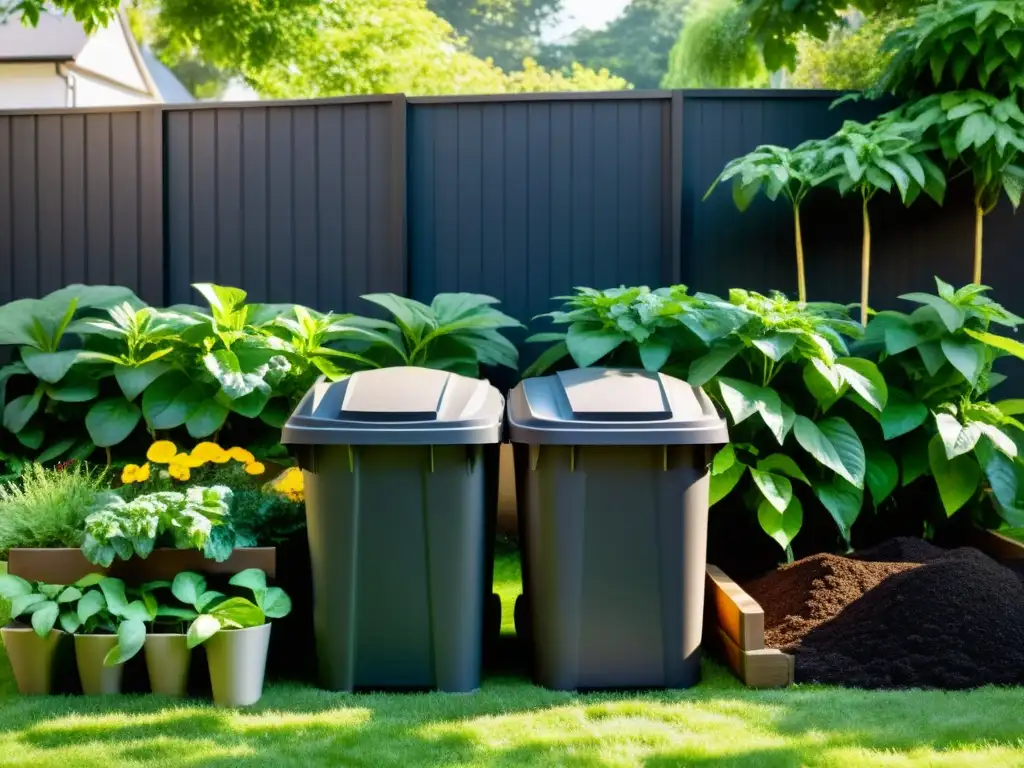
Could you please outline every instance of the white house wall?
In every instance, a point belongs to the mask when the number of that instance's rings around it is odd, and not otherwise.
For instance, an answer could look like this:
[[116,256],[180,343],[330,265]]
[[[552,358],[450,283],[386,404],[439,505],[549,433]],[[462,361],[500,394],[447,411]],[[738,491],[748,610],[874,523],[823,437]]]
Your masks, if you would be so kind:
[[67,100],[66,83],[57,73],[55,63],[27,64],[0,64],[0,109],[64,107],[70,105]]
[[81,107],[131,105],[152,103],[156,100],[129,89],[119,87],[105,80],[93,77],[80,71],[70,72],[75,84],[75,101],[74,106]]

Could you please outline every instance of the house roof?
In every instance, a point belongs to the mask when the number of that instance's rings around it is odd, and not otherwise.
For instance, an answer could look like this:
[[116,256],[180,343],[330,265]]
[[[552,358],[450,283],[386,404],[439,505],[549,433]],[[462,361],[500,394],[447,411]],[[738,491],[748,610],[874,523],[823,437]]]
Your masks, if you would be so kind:
[[19,17],[10,17],[0,25],[0,61],[41,61],[64,62],[73,61],[82,51],[88,41],[88,36],[82,26],[71,17],[44,11],[40,15],[37,28],[23,26]]
[[169,103],[189,103],[195,101],[194,97],[176,77],[171,70],[160,61],[148,46],[141,46],[140,51],[144,63],[164,102]]

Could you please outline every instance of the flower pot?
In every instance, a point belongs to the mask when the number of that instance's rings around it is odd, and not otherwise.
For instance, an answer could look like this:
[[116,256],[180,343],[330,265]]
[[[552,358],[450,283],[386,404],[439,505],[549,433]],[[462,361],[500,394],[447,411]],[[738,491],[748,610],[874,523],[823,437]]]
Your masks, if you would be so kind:
[[227,629],[219,631],[205,643],[214,703],[219,706],[247,706],[255,703],[261,698],[271,631],[271,625],[267,623],[261,626],[243,629]]
[[5,650],[11,664],[19,692],[24,695],[45,695],[51,692],[55,652],[64,633],[58,630],[53,630],[45,637],[39,637],[31,627],[10,626],[0,629]]
[[183,634],[147,634],[144,647],[145,659],[152,693],[183,698],[187,691],[192,652],[187,646],[187,637]]
[[124,665],[120,664],[108,667],[103,663],[107,654],[118,642],[117,635],[85,635],[77,634],[74,636],[76,660],[83,693],[87,695],[96,695],[117,694],[121,692]]

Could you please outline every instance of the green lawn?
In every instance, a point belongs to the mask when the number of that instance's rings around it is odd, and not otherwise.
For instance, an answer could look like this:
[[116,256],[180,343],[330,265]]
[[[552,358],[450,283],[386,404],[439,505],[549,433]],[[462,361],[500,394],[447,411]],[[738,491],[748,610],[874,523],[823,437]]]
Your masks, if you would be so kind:
[[[546,692],[519,678],[489,679],[480,693],[469,695],[337,695],[298,685],[271,686],[259,706],[247,711],[218,711],[204,702],[182,703],[143,695],[89,700],[79,698],[17,699],[6,663],[0,666],[0,764],[54,766],[125,766],[145,763],[164,766],[448,766],[752,766],[1024,766],[1024,689],[988,689],[965,693],[915,692],[876,693],[801,687],[788,690],[756,692],[743,689],[717,665],[707,663],[704,683],[689,691],[668,693],[580,695]],[[503,554],[497,564],[498,588],[509,610],[517,588],[516,558]]]

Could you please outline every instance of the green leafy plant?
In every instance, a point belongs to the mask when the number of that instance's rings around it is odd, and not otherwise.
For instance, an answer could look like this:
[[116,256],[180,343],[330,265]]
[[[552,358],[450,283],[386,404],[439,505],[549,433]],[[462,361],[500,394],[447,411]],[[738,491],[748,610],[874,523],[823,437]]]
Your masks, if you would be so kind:
[[881,413],[879,422],[885,441],[897,441],[903,486],[931,473],[947,516],[951,516],[970,502],[975,511],[983,515],[983,500],[993,500],[992,508],[1006,521],[1017,526],[1024,518],[1024,471],[1019,449],[1024,446],[1024,426],[1015,417],[1024,412],[1021,400],[988,403],[989,392],[1004,378],[992,369],[996,359],[1009,355],[1024,359],[1024,344],[992,331],[992,325],[1014,328],[1024,321],[985,295],[989,288],[972,283],[958,290],[936,278],[938,294],[910,293],[900,297],[921,306],[909,314],[891,311],[881,312],[872,319],[860,348],[863,353],[876,355],[890,385],[890,405]]
[[123,581],[116,578],[99,576],[79,598],[74,611],[62,612],[61,621],[66,631],[79,634],[117,634],[118,641],[108,652],[104,659],[104,665],[111,666],[124,663],[139,653],[145,643],[146,623],[156,618],[152,599],[145,599],[149,593],[140,590],[139,596],[130,595]]
[[243,488],[233,493],[230,517],[230,523],[236,534],[236,547],[249,546],[276,546],[290,541],[297,535],[303,535],[306,529],[305,508],[303,502],[290,499],[276,492],[253,488]]
[[524,373],[526,377],[539,375],[568,358],[579,368],[600,364],[613,367],[641,367],[649,371],[668,370],[681,359],[685,361],[701,353],[705,345],[727,334],[748,319],[742,310],[717,298],[690,295],[686,286],[677,285],[653,290],[645,286],[601,290],[579,287],[574,295],[555,298],[564,302],[564,309],[539,316],[550,318],[555,325],[568,325],[567,332],[545,332],[528,337],[527,342],[551,344]]
[[496,309],[497,300],[489,296],[467,293],[438,293],[429,306],[415,300],[388,293],[363,295],[364,299],[383,308],[392,315],[393,321],[350,316],[343,320],[343,329],[336,329],[340,337],[365,346],[361,354],[379,366],[410,365],[446,370],[471,376],[479,375],[479,365],[503,366],[518,369],[518,350],[502,333],[502,329],[522,327],[520,322]]
[[78,461],[60,469],[47,469],[37,464],[28,466],[21,477],[0,486],[0,556],[6,557],[10,549],[18,547],[36,548],[77,547],[82,544],[84,536],[84,522],[90,509],[107,487],[106,473],[92,470]]
[[912,126],[889,119],[881,118],[866,125],[847,120],[837,133],[817,144],[815,164],[818,170],[813,184],[832,184],[841,195],[856,194],[861,198],[863,230],[860,305],[860,323],[866,324],[869,311],[870,260],[871,238],[869,202],[880,191],[890,193],[895,187],[906,206],[912,204],[922,191],[941,205],[945,193],[946,181],[941,169],[927,157]]
[[1024,168],[1019,164],[1024,147],[1024,114],[1019,107],[1017,94],[1001,99],[978,90],[967,90],[933,95],[908,104],[895,113],[895,118],[906,122],[923,135],[926,147],[937,146],[946,162],[955,169],[958,165],[971,174],[974,187],[975,231],[973,282],[981,283],[983,260],[983,218],[994,210],[1004,193],[1015,210],[1019,207],[1024,186]]
[[730,161],[706,193],[704,199],[708,197],[719,183],[731,180],[733,199],[739,211],[745,211],[762,190],[773,203],[781,195],[789,202],[793,213],[797,273],[798,297],[800,301],[807,301],[803,244],[799,208],[815,183],[816,163],[815,142],[806,142],[793,149],[770,145],[761,145],[748,154]]
[[976,88],[996,96],[1005,96],[1024,87],[1024,6],[1016,0],[959,0],[955,2],[936,2],[919,6],[913,25],[892,31],[882,48],[895,54],[877,86],[878,91],[909,96],[968,88]]
[[59,621],[63,630],[70,633],[77,631],[77,607],[85,589],[98,583],[104,577],[92,573],[69,586],[32,582],[11,574],[0,574],[0,596],[9,602],[8,608],[9,620],[28,618],[37,636],[46,637]]
[[226,560],[234,549],[234,530],[226,524],[233,492],[225,486],[208,487],[192,487],[183,493],[166,491],[142,495],[128,501],[114,493],[105,495],[85,520],[85,536],[82,546],[83,555],[92,563],[108,567],[116,557],[127,559],[133,556],[146,558],[160,542],[164,541],[177,549],[201,549],[206,557],[220,561]]
[[235,575],[229,580],[229,584],[252,592],[253,599],[238,597],[229,597],[219,592],[207,590],[205,578],[196,573],[184,572],[177,575],[172,584],[172,592],[179,601],[194,608],[198,614],[188,629],[188,647],[193,648],[205,642],[216,633],[225,629],[242,629],[263,625],[268,619],[285,617],[292,609],[291,600],[283,590],[277,587],[268,587],[265,573],[258,569],[248,569]]

